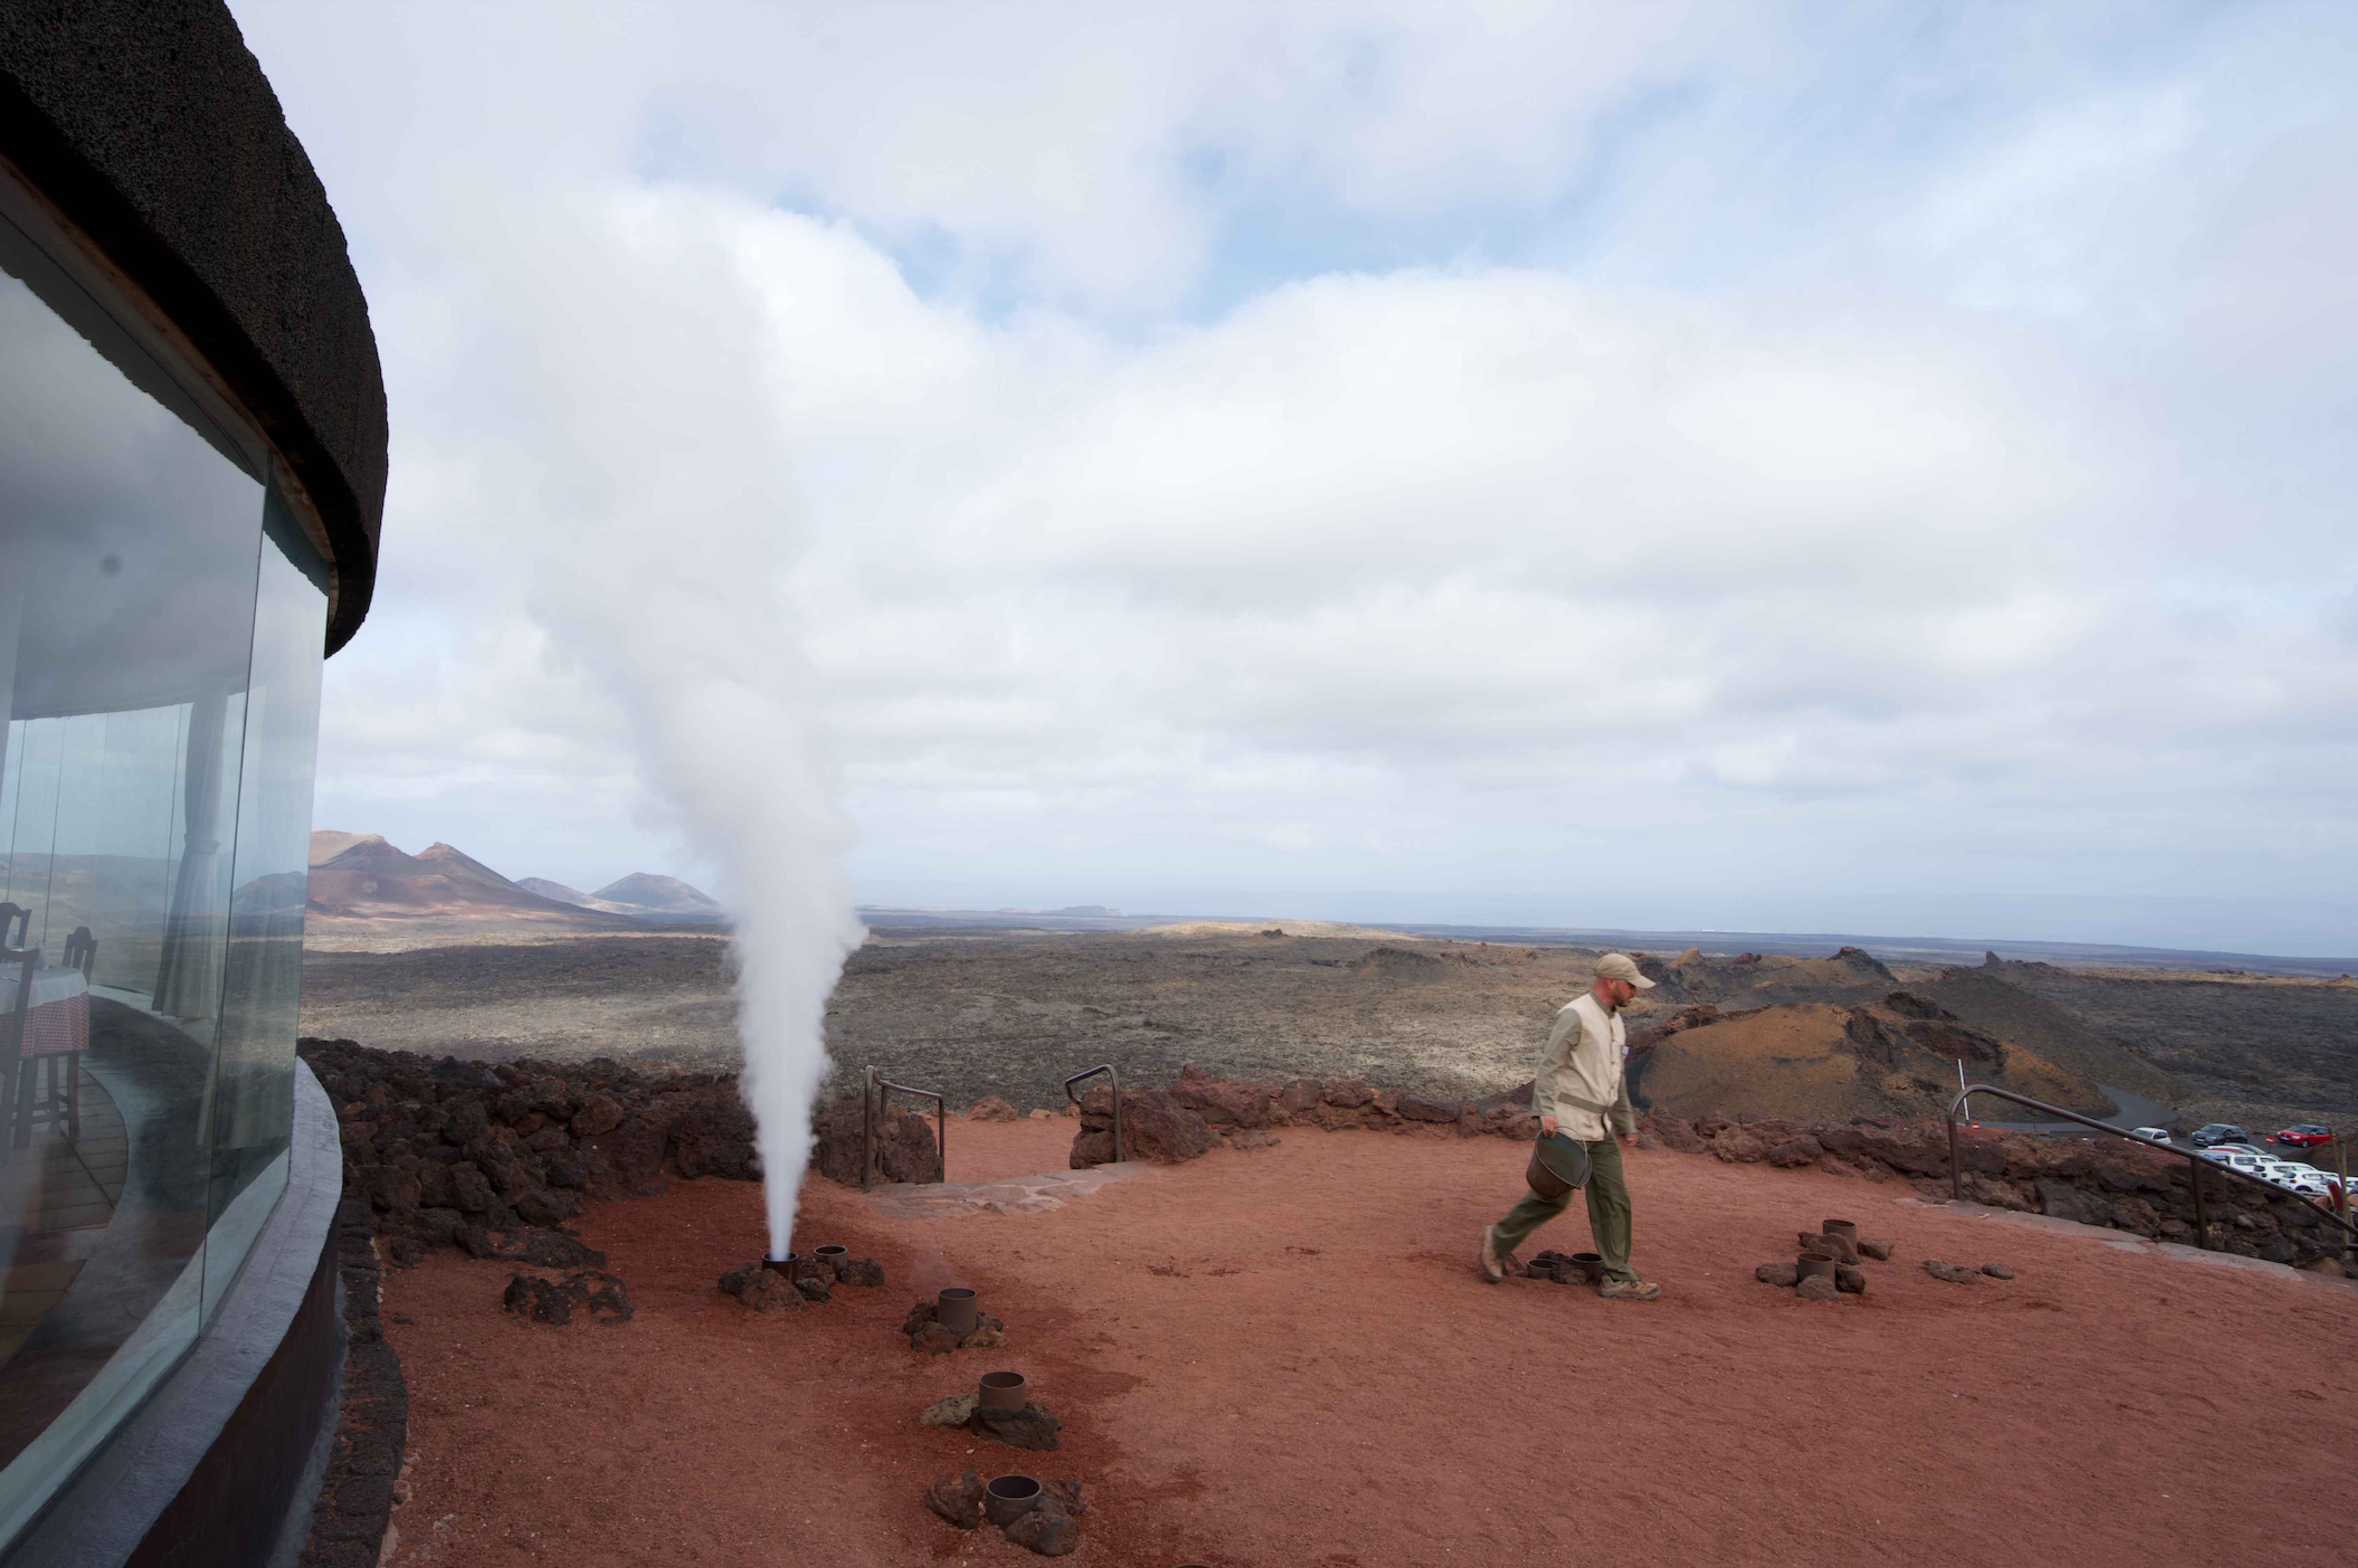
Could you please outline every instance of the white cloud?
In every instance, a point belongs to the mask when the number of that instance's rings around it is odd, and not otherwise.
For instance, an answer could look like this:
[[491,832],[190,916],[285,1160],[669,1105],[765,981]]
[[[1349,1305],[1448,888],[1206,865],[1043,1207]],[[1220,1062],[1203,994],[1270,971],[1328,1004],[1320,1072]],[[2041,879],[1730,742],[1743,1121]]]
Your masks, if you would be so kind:
[[[882,10],[469,11],[454,49],[451,14],[238,6],[355,237],[394,389],[396,474],[378,611],[331,673],[322,811],[434,827],[510,872],[599,881],[668,851],[660,813],[631,827],[629,734],[552,559],[628,600],[645,537],[741,563],[819,670],[871,893],[1026,903],[1265,895],[1262,908],[1379,913],[1371,888],[1559,922],[1805,923],[1845,905],[1954,921],[1999,894],[2326,898],[2354,869],[2337,795],[2353,764],[2352,543],[2327,490],[2348,473],[2346,357],[2353,343],[2348,27],[2197,16],[2173,52],[2127,14],[2087,13],[2033,49],[1987,17],[1916,31],[1908,7],[1826,28],[1815,8],[1289,12]],[[1228,308],[1193,306],[1217,278],[1245,279]]]

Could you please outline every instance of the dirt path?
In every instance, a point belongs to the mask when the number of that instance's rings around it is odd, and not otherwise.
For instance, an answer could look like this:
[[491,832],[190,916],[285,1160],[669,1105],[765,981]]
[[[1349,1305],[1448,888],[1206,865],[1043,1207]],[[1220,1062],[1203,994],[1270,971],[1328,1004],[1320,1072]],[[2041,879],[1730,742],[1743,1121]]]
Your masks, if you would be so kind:
[[[1014,1563],[1036,1561],[988,1530],[964,1536],[925,1511],[922,1486],[964,1467],[1081,1478],[1092,1505],[1075,1564],[1484,1565],[1588,1554],[1659,1563],[1875,1563],[2151,1564],[2262,1540],[2279,1568],[2358,1561],[2346,1457],[2358,1450],[2358,1295],[1898,1204],[1906,1187],[1657,1152],[1630,1155],[1641,1270],[1667,1285],[1651,1306],[1527,1281],[1486,1288],[1469,1267],[1476,1231],[1516,1195],[1523,1150],[1513,1144],[1289,1130],[1279,1148],[1141,1173],[1051,1213],[888,1220],[862,1195],[813,1181],[797,1241],[839,1240],[883,1260],[891,1284],[804,1314],[757,1319],[711,1288],[716,1274],[758,1250],[759,1193],[715,1180],[591,1211],[582,1227],[628,1281],[638,1316],[622,1327],[529,1328],[499,1312],[505,1269],[446,1255],[389,1279],[385,1309],[411,1384],[412,1475],[393,1564]],[[1811,1304],[1752,1281],[1754,1263],[1790,1256],[1796,1228],[1844,1214],[1901,1244],[1862,1300]],[[1023,1371],[1065,1425],[1061,1453],[1033,1456],[915,1422],[923,1405],[1001,1366]],[[911,1353],[894,1331],[911,1299],[957,1277],[1007,1320],[1011,1348],[932,1360]],[[952,1124],[953,1180],[1060,1166],[1071,1123]],[[2012,1264],[2017,1281],[1945,1285],[1918,1266],[1926,1256]],[[1569,1251],[1585,1233],[1571,1219],[1540,1239]],[[2187,1465],[2190,1427],[2227,1433]]]

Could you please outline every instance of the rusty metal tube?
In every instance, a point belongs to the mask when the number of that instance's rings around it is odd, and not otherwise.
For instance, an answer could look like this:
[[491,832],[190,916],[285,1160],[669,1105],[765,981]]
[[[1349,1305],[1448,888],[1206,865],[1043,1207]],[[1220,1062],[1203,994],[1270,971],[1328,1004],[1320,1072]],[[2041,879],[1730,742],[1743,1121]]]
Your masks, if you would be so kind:
[[1022,1374],[1011,1371],[996,1371],[983,1374],[979,1380],[978,1399],[982,1408],[1021,1410],[1026,1401],[1027,1389],[1026,1380]]
[[950,1286],[939,1291],[936,1305],[936,1320],[962,1336],[973,1333],[979,1322],[976,1291],[967,1287]]
[[1036,1507],[1043,1492],[1036,1478],[1019,1476],[1003,1476],[990,1480],[986,1487],[985,1511],[991,1523],[1003,1528]]

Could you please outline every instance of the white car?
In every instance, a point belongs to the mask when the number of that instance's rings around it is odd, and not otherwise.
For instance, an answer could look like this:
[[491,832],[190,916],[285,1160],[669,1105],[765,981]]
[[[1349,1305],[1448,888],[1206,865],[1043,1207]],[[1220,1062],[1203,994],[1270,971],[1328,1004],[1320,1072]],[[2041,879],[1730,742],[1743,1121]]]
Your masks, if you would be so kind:
[[2172,1142],[2171,1134],[2165,1129],[2155,1127],[2142,1127],[2132,1130],[2132,1136],[2143,1140],[2165,1145]]

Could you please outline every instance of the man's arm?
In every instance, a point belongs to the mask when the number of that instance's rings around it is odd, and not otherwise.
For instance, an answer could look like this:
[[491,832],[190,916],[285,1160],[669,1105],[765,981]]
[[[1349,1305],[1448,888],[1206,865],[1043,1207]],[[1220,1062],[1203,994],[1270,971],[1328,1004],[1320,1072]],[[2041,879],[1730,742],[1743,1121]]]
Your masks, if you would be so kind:
[[1532,1111],[1540,1118],[1543,1136],[1553,1136],[1557,1130],[1557,1079],[1573,1046],[1576,1044],[1581,1025],[1578,1013],[1568,1004],[1557,1013],[1533,1081]]

